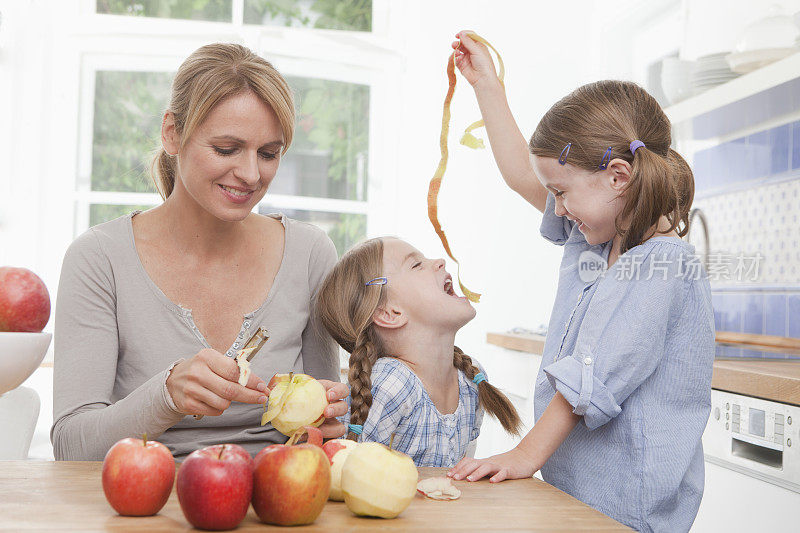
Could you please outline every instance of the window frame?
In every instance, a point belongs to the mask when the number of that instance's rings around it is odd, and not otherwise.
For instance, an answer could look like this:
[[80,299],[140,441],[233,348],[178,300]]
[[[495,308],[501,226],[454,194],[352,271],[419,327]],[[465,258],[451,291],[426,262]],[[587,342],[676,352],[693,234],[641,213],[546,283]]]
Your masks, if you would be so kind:
[[[162,201],[157,193],[91,191],[94,105],[96,72],[105,71],[175,72],[185,57],[198,47],[213,41],[239,42],[273,63],[284,76],[320,79],[365,85],[370,89],[370,107],[367,167],[367,192],[365,201],[267,194],[254,209],[261,207],[271,211],[289,209],[367,215],[367,235],[394,231],[392,155],[387,136],[380,124],[396,123],[396,113],[387,108],[387,103],[399,97],[397,90],[401,63],[397,52],[388,46],[376,31],[376,19],[386,20],[386,16],[375,17],[376,13],[386,13],[388,0],[378,0],[373,2],[373,32],[356,32],[242,24],[243,0],[232,0],[234,22],[214,22],[101,14],[95,13],[95,0],[81,0],[75,32],[78,37],[74,52],[79,55],[80,73],[78,108],[77,162],[71,194],[72,201],[73,238],[89,228],[91,204],[132,205],[158,205]],[[375,183],[374,176],[380,176],[381,183]]]

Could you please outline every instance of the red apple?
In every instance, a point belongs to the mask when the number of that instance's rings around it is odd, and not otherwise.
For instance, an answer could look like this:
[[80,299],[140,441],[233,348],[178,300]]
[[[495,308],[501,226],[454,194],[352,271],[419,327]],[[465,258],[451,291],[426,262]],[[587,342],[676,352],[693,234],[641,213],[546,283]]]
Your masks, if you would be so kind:
[[322,438],[320,430],[315,427],[306,426],[305,430],[309,436],[307,444],[292,445],[296,437],[291,438],[288,445],[272,445],[265,448],[256,455],[255,464],[252,505],[261,520],[266,523],[285,526],[292,525],[304,525],[313,523],[322,511],[329,495],[331,474],[329,460],[321,448]]
[[178,471],[176,489],[180,505],[187,520],[195,527],[208,530],[223,530],[236,528],[247,513],[253,489],[253,460],[245,449],[235,444],[221,444],[207,447],[194,451],[182,463]]
[[127,438],[120,440],[111,447],[104,458],[102,473],[102,484],[105,495],[109,503],[121,516],[149,516],[158,513],[168,500],[175,476],[175,463],[172,455],[167,447],[156,441],[147,441],[146,436],[141,439]]
[[0,267],[0,332],[40,332],[48,322],[50,315],[50,303],[49,294],[46,287],[40,278],[32,272],[24,268],[6,267]]

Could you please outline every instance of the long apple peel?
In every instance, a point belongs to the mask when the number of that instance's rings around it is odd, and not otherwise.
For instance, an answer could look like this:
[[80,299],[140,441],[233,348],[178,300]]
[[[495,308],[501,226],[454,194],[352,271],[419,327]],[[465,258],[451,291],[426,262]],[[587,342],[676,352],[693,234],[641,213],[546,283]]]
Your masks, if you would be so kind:
[[[455,63],[455,52],[449,56],[446,70],[449,84],[443,107],[442,126],[440,137],[440,149],[441,155],[439,164],[429,185],[428,200],[428,214],[435,231],[439,237],[447,254],[457,264],[457,277],[459,286],[466,297],[471,301],[476,303],[480,302],[480,293],[475,293],[466,288],[460,279],[460,264],[453,254],[446,236],[438,219],[438,196],[446,169],[449,155],[447,143],[451,113],[450,107],[456,84]],[[474,136],[471,132],[485,124],[482,119],[471,123],[466,129],[460,141],[463,145],[475,149],[485,148],[483,140]],[[498,77],[503,86],[505,69],[503,61],[498,51],[487,41],[473,32],[467,33],[471,38],[488,46],[497,55],[499,67]]]

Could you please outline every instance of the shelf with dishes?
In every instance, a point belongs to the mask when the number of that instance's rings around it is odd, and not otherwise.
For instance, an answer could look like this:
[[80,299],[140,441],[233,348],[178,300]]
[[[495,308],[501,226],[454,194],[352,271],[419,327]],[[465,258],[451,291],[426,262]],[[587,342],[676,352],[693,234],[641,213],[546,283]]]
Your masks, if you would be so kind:
[[800,77],[800,12],[792,18],[774,5],[768,16],[756,21],[747,27],[733,50],[699,57],[694,61],[684,61],[675,56],[662,60],[661,85],[664,95],[672,104],[664,110],[673,124],[678,124],[779,86]]

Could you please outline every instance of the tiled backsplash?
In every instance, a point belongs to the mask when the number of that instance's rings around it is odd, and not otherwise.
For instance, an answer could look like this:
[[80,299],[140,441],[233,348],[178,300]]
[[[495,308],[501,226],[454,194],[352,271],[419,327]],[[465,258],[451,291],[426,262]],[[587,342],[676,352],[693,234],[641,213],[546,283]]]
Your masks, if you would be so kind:
[[[800,338],[800,122],[794,122],[742,137],[695,153],[693,163],[696,197],[693,207],[701,209],[708,222],[709,248],[708,263],[717,330],[794,337]],[[717,347],[717,356],[768,358],[800,358],[795,356],[724,346]]]

